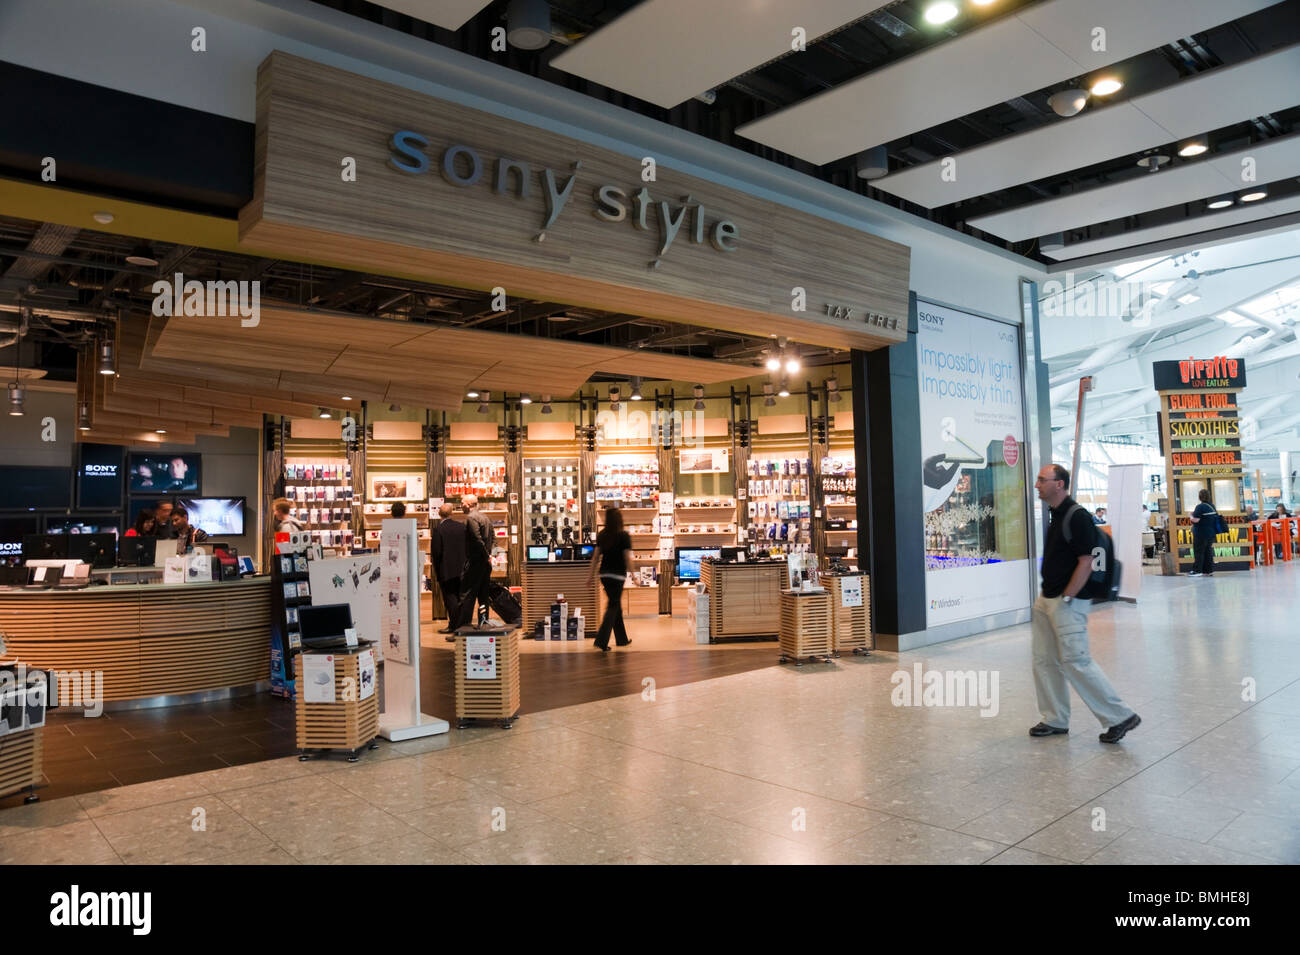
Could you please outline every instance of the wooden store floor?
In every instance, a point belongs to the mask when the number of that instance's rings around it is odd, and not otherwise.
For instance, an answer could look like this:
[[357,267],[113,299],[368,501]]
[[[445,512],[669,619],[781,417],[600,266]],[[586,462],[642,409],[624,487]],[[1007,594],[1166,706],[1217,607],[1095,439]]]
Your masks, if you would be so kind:
[[[37,792],[45,800],[296,754],[293,703],[264,694],[220,702],[111,713],[95,719],[52,711],[44,731],[44,774],[47,785]],[[627,619],[633,647],[604,654],[593,648],[592,640],[556,645],[521,642],[521,713],[525,714],[641,692],[643,678],[651,675],[660,687],[696,682],[776,664],[775,642],[699,646],[687,640],[682,619],[639,617]],[[434,631],[443,623],[425,623],[422,658],[423,711],[454,721],[452,645]],[[0,809],[22,804],[22,794],[0,799]]]

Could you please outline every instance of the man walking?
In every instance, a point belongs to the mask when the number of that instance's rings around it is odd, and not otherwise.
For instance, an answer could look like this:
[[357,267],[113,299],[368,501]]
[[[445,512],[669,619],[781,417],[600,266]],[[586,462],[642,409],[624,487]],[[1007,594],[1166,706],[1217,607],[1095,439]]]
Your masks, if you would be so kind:
[[439,632],[451,634],[459,615],[462,589],[467,557],[468,527],[453,517],[454,506],[444,502],[438,509],[439,523],[432,533],[431,546],[431,558],[432,568],[439,585],[447,612],[448,627]]
[[1032,608],[1033,663],[1038,705],[1043,720],[1028,731],[1034,737],[1068,733],[1070,714],[1069,685],[1073,687],[1106,730],[1098,736],[1104,743],[1116,743],[1141,723],[1140,717],[1121,701],[1102,670],[1089,654],[1086,614],[1091,601],[1079,596],[1091,574],[1098,531],[1090,515],[1068,495],[1070,473],[1059,465],[1049,464],[1040,469],[1036,482],[1037,496],[1051,508],[1051,521],[1045,537],[1041,571],[1043,589]]
[[460,615],[461,625],[468,624],[472,618],[474,603],[478,602],[478,626],[483,627],[487,625],[490,605],[491,563],[494,535],[491,521],[478,510],[478,501],[476,495],[465,495],[462,501],[469,533],[467,543],[467,569],[464,584],[465,589],[464,604]]

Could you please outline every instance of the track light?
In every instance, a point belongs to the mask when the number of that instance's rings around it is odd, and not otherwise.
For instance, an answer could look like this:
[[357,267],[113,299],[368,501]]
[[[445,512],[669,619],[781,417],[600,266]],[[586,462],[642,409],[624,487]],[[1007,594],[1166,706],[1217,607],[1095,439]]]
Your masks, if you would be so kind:
[[1194,139],[1187,141],[1180,145],[1178,151],[1178,155],[1185,158],[1196,156],[1204,153],[1208,150],[1208,146],[1205,140],[1201,139]]
[[631,391],[630,400],[635,401],[640,401],[644,399],[641,392],[641,380],[639,376],[633,376],[631,380]]
[[609,406],[611,411],[618,411],[620,400],[620,387],[614,383],[609,386],[609,396],[610,404]]
[[541,410],[541,414],[552,414],[553,412],[551,405],[551,395],[543,395],[542,398],[543,406]]
[[87,431],[91,429],[90,414],[89,403],[82,402],[79,406],[78,421],[78,431]]
[[941,0],[926,8],[923,15],[926,22],[932,25],[941,25],[950,21],[957,17],[959,10],[955,3],[945,0]]
[[798,372],[801,366],[797,352],[792,348],[784,364],[785,371],[789,374],[794,374]]
[[327,409],[322,406],[319,410],[318,417],[321,419],[329,419],[332,417],[331,412]]
[[888,153],[885,146],[876,146],[862,152],[855,159],[856,177],[866,180],[874,180],[889,174]]
[[100,341],[98,348],[98,371],[100,375],[116,375],[114,347],[112,341],[108,340]]
[[400,412],[403,408],[398,404],[394,403],[390,405],[388,410],[391,412]]
[[1111,76],[1104,76],[1094,81],[1089,91],[1095,96],[1108,96],[1118,91],[1123,88],[1123,83],[1118,78]]
[[342,397],[341,395],[341,400],[345,401],[349,401],[353,400],[352,396],[348,395],[343,395]]
[[155,429],[155,433],[160,435],[165,434],[167,433],[166,429],[158,428],[160,429]]
[[1207,208],[1214,210],[1230,207],[1234,205],[1235,199],[1230,195],[1224,195],[1213,198],[1207,202]]
[[1241,195],[1241,202],[1252,202],[1264,199],[1268,194],[1265,189],[1260,188]]
[[476,388],[471,387],[467,392],[466,397],[471,400],[479,398],[480,394]]
[[8,397],[9,405],[8,414],[11,416],[24,416],[25,389],[19,381],[15,380],[8,385]]
[[837,378],[833,376],[825,381],[825,386],[827,393],[827,401],[834,403],[838,403],[841,399]]
[[779,354],[775,352],[768,352],[768,356],[765,363],[765,367],[770,371],[776,371],[780,370],[781,364],[781,360]]
[[529,405],[533,402],[530,394],[522,394],[519,399],[520,405]]
[[150,246],[147,242],[142,242],[136,246],[130,254],[125,257],[126,262],[137,266],[154,267],[158,266],[159,262]]
[[778,395],[783,398],[790,396],[787,380],[783,378],[781,382],[780,388]]
[[487,415],[490,411],[489,403],[490,401],[490,391],[484,391],[480,393],[479,392],[480,402],[477,409],[477,413]]
[[767,407],[775,406],[776,402],[774,395],[774,386],[772,382],[768,381],[763,384],[765,398],[764,403]]
[[519,49],[536,50],[545,48],[551,41],[551,12],[548,0],[511,0],[507,10],[507,39],[511,45]]
[[704,395],[704,388],[702,384],[695,384],[692,389],[693,395],[695,400],[693,405],[693,409],[698,411],[705,410],[705,403],[703,399]]

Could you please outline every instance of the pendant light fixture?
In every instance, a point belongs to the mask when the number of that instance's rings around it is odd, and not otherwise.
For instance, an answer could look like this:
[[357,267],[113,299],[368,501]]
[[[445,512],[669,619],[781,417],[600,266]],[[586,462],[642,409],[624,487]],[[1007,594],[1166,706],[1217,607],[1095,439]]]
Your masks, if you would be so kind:
[[146,267],[156,267],[160,264],[148,242],[140,242],[133,250],[130,254],[125,257],[125,261],[129,264]]
[[543,405],[541,411],[542,414],[552,414],[553,410],[551,404],[551,395],[543,395],[542,398]]
[[620,387],[616,384],[609,385],[609,399],[610,403],[609,407],[611,411],[618,411],[620,400]]
[[111,340],[105,339],[98,344],[98,373],[107,376],[116,376],[114,347]]
[[8,397],[9,405],[8,414],[15,417],[24,415],[25,390],[19,377],[19,351],[18,344],[16,340],[13,345],[15,361],[13,381],[8,385]]
[[692,408],[697,411],[705,410],[706,405],[703,399],[704,395],[704,388],[702,384],[695,384],[692,389],[695,400]]
[[327,408],[322,407],[319,408],[318,417],[321,419],[329,419],[332,417],[331,413]]
[[630,400],[635,401],[640,401],[644,399],[641,392],[641,378],[638,376],[633,376],[631,380],[631,391]]
[[483,391],[479,393],[480,402],[477,409],[477,413],[485,415],[490,414],[490,391]]
[[530,405],[533,400],[530,394],[524,394],[520,395],[519,402],[520,405]]
[[787,379],[783,378],[778,393],[779,397],[785,398],[790,396],[790,392],[788,386]]
[[768,407],[775,406],[776,402],[774,395],[774,384],[770,381],[766,381],[763,386],[765,398],[764,405]]
[[832,376],[826,380],[825,385],[827,393],[827,400],[833,403],[837,403],[841,401],[841,396],[839,390],[838,381],[836,377]]
[[89,431],[91,428],[89,403],[83,402],[79,404],[78,423],[77,427],[79,431]]

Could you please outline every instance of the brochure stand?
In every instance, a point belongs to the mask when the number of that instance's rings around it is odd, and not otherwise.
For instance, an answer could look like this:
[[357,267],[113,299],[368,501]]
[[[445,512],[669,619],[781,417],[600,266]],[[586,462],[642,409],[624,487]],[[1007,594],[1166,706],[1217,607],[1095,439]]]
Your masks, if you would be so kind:
[[380,719],[380,735],[392,742],[449,732],[449,722],[420,712],[420,626],[419,622],[421,565],[418,541],[417,522],[411,518],[389,519],[382,521],[379,558],[381,562],[380,630],[384,661],[384,712]]

